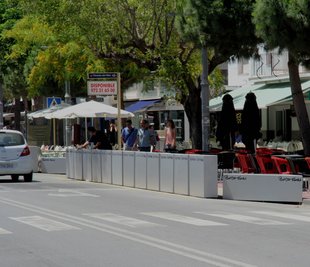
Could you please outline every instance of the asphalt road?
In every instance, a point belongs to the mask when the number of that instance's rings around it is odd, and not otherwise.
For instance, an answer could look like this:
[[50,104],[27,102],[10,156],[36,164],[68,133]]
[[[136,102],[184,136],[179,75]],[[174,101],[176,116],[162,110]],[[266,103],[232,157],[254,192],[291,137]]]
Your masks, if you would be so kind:
[[109,185],[69,180],[65,176],[59,175],[35,174],[33,183],[11,182],[9,177],[0,177],[0,267],[62,266],[66,267],[105,266],[122,266],[126,267],[153,266],[240,266],[244,267],[257,266],[309,266],[310,262],[309,246],[310,242],[309,226],[310,220],[310,205],[292,205],[222,200],[218,199],[203,199]]

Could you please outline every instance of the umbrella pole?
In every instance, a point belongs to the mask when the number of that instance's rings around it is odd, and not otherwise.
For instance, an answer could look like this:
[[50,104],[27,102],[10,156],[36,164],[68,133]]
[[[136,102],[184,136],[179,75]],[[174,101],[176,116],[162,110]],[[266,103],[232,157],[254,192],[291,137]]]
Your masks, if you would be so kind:
[[56,122],[54,117],[53,119],[53,140],[54,148],[56,145]]

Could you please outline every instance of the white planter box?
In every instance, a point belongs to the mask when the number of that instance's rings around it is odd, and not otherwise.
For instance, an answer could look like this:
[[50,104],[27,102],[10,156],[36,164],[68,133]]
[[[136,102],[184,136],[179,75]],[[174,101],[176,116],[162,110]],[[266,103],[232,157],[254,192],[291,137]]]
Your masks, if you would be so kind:
[[190,155],[189,158],[189,195],[194,196],[201,197],[218,198],[217,177],[217,156],[211,155]]
[[83,180],[83,151],[81,150],[76,150],[74,154],[73,155],[74,158],[73,159],[74,165],[73,163],[74,171],[74,179],[81,180]]
[[66,174],[68,178],[74,179],[75,175],[74,174],[74,153],[75,151],[69,149],[66,154]]
[[124,186],[128,186],[133,187],[135,186],[135,152],[127,151],[123,151],[123,178]]
[[146,183],[147,167],[147,154],[151,152],[135,152],[135,187],[139,188],[146,189],[147,181]]
[[42,157],[41,160],[41,169],[42,173],[47,173],[62,174],[66,174],[66,158],[62,157],[63,158],[49,157],[45,157],[47,158]]
[[90,181],[96,182],[100,182],[101,184],[102,180],[101,161],[101,155],[100,150],[95,149],[95,150],[92,151],[92,180]]
[[123,174],[122,172],[123,168],[122,151],[118,151],[114,150],[112,152],[112,184],[119,185],[123,185]]
[[285,202],[291,202],[302,203],[302,176],[296,175],[270,174],[262,174],[224,173],[223,178],[223,198],[226,199],[245,200],[256,201]]
[[174,191],[174,158],[173,154],[165,153],[160,153],[160,191],[165,192],[173,193]]
[[147,189],[154,190],[159,190],[160,178],[160,154],[158,153],[148,153],[147,156]]
[[101,164],[102,178],[102,182],[105,183],[111,184],[112,182],[112,151],[110,150],[100,150],[101,158]]
[[83,158],[82,162],[83,166],[83,180],[87,181],[91,181],[92,177],[92,150],[88,150],[84,149],[83,152]]
[[38,168],[39,156],[41,153],[41,151],[39,147],[35,146],[29,146],[31,158],[32,158],[33,166],[33,172],[38,172]]
[[175,154],[174,155],[174,193],[186,195],[189,195],[189,165],[188,163],[189,159],[189,155]]

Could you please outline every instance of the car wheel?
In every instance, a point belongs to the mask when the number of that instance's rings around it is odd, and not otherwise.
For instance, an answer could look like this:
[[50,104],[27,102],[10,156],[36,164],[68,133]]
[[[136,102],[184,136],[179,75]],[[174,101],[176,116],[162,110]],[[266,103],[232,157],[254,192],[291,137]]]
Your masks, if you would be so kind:
[[24,177],[24,181],[27,182],[32,182],[33,177],[33,173],[32,172],[28,174],[25,174]]
[[17,182],[19,178],[19,175],[15,174],[10,176],[12,177],[11,178],[13,182]]

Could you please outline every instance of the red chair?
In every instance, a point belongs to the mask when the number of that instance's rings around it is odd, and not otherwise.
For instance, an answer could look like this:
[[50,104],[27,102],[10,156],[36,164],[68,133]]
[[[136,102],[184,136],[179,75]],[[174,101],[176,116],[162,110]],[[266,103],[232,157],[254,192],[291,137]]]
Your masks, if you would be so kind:
[[309,170],[310,168],[310,157],[305,157],[305,162],[306,160]]
[[256,160],[258,165],[260,169],[260,172],[266,174],[271,174],[278,173],[278,171],[273,160],[272,161],[271,155],[261,155],[257,154],[256,156]]
[[194,149],[187,149],[189,150],[185,150],[185,154],[198,154],[202,152],[202,150]]
[[236,156],[238,160],[242,173],[253,173],[257,172],[257,169],[254,163],[254,161],[252,155],[250,154],[236,153]]
[[292,168],[290,163],[289,162],[286,158],[282,158],[275,156],[271,156],[271,158],[274,163],[277,170],[279,174],[294,174],[295,172]]

